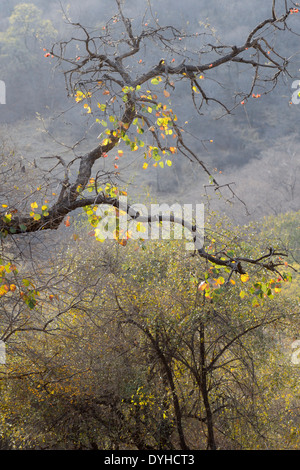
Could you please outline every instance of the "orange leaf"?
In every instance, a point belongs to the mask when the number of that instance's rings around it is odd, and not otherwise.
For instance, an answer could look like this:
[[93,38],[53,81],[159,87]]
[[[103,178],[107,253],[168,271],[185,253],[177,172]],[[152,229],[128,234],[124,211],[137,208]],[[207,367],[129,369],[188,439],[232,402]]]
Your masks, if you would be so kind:
[[69,227],[70,225],[70,218],[69,215],[64,223],[66,227]]
[[200,285],[199,283],[198,290],[203,291],[209,286],[209,284],[203,281]]

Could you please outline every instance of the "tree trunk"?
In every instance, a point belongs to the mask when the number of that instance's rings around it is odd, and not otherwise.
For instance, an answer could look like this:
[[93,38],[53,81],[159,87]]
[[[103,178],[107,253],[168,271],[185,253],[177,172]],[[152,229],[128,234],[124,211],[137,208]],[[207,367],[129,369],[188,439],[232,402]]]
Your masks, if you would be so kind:
[[210,450],[216,450],[216,446],[214,432],[213,421],[213,417],[210,405],[207,384],[207,379],[206,358],[205,343],[204,326],[201,321],[200,328],[200,354],[201,374],[200,389],[203,400],[206,413],[207,435],[207,448]]

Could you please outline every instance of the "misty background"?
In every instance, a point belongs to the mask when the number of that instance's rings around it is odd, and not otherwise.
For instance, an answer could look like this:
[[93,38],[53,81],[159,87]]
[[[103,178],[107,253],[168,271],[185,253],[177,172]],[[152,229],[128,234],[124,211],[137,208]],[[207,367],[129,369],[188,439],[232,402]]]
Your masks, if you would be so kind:
[[[123,179],[130,181],[129,193],[138,195],[151,193],[158,201],[188,203],[204,202],[209,195],[211,208],[226,212],[238,222],[243,223],[269,215],[299,210],[300,188],[298,175],[300,162],[299,119],[300,105],[291,104],[293,80],[300,79],[300,56],[299,37],[286,31],[272,39],[282,54],[290,59],[290,75],[281,76],[275,90],[259,99],[249,99],[244,106],[237,106],[230,115],[224,115],[224,110],[210,104],[202,109],[203,113],[199,116],[180,84],[172,96],[172,104],[180,121],[184,123],[188,143],[214,174],[219,184],[233,183],[232,188],[249,209],[247,215],[244,204],[235,199],[233,205],[225,201],[233,195],[225,188],[221,199],[217,197],[202,169],[179,154],[174,157],[172,167],[142,169],[143,158],[130,152],[121,159],[120,168]],[[37,0],[25,3],[38,7],[39,12],[33,9],[35,33],[27,26],[33,23],[17,15],[15,7],[23,3],[17,0],[1,0],[0,7],[0,78],[6,82],[6,105],[0,105],[0,136],[2,148],[11,150],[29,164],[47,165],[50,161],[40,158],[51,155],[74,156],[72,146],[77,142],[75,153],[81,154],[96,147],[99,130],[79,105],[74,103],[74,98],[68,97],[64,77],[55,59],[45,57],[45,52],[56,42],[76,36],[76,31],[64,19],[65,12],[73,22],[92,28],[100,28],[118,11],[113,0],[95,0],[66,2]],[[195,32],[206,27],[208,41],[240,46],[253,27],[271,14],[272,0],[246,2],[239,0],[187,1],[151,0],[152,11],[146,11],[146,1],[131,0],[125,3],[125,14],[133,19],[133,26],[139,27],[142,21],[151,21],[155,16],[161,25],[172,25],[183,31]],[[251,68],[243,69],[237,64],[230,64],[216,69],[209,85],[209,91],[232,105],[239,103],[239,94],[247,90],[252,79]],[[147,51],[147,59],[155,65],[162,52],[154,47]],[[294,31],[300,33],[299,15],[293,15],[290,24]],[[101,163],[108,169],[113,169],[113,158]],[[278,5],[278,10],[285,5],[283,0]],[[260,93],[265,92],[262,83]]]

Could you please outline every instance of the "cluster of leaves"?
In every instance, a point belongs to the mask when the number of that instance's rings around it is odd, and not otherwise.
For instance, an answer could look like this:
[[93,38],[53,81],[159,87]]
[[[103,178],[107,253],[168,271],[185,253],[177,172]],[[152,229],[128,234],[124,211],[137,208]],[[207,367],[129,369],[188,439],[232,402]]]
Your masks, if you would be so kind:
[[[147,160],[152,158],[154,160],[153,167],[159,166],[162,168],[172,165],[171,155],[177,154],[177,146],[171,142],[167,144],[169,138],[175,139],[178,137],[174,128],[177,118],[172,109],[169,105],[158,101],[158,95],[148,89],[143,91],[141,85],[137,85],[135,88],[128,86],[123,87],[120,94],[113,94],[109,89],[104,89],[103,94],[107,99],[106,103],[101,103],[96,100],[96,108],[103,114],[99,117],[95,117],[95,122],[106,129],[99,134],[100,145],[104,147],[111,143],[113,138],[118,137],[131,151],[135,152],[145,147],[148,149],[144,151],[144,158],[143,169],[147,168],[149,164]],[[134,136],[129,133],[129,124],[121,122],[117,114],[111,113],[109,108],[119,99],[125,104],[134,95],[134,102],[141,102],[140,111],[132,122],[138,136]],[[78,89],[75,93],[75,102],[86,102],[82,105],[88,114],[97,114],[92,109],[92,100],[93,96],[92,92],[85,93]],[[147,144],[141,137],[145,132],[152,137],[156,141],[156,145]],[[163,80],[159,75],[151,80],[151,85],[157,85]],[[115,158],[118,160],[120,156],[123,156],[123,150],[119,149]],[[171,96],[167,90],[163,90],[163,95],[166,99]],[[101,80],[98,84],[99,89],[103,89],[104,84]],[[160,138],[165,142],[163,147],[159,142]],[[152,114],[156,119],[151,121]],[[117,170],[118,166],[115,162],[115,167]],[[102,157],[107,157],[106,153]],[[160,130],[160,136],[157,134]]]
[[39,293],[35,288],[34,284],[28,279],[22,279],[21,283],[19,282],[17,274],[19,273],[16,266],[10,262],[4,264],[0,258],[0,298],[7,294],[16,295],[24,301],[31,310],[36,306],[37,301],[36,299]]

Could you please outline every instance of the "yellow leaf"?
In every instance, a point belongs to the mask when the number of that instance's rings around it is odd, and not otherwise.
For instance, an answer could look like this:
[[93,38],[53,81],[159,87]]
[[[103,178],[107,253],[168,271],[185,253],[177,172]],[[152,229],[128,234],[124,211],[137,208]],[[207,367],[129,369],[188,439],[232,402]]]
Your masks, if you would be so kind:
[[241,277],[241,281],[243,282],[247,282],[249,279],[250,278],[248,274],[246,273],[247,274],[242,274]]
[[36,202],[32,202],[34,203],[31,203],[31,208],[33,209],[38,208],[38,204]]
[[91,109],[89,105],[88,104],[84,104],[84,108],[87,109],[87,113],[91,113]]
[[143,165],[143,169],[147,169],[148,165],[149,164],[145,162]]
[[146,232],[146,229],[142,223],[138,222],[136,228],[137,231],[142,233]]
[[9,286],[7,285],[2,285],[0,288],[0,296],[2,296],[6,294],[9,290]]

